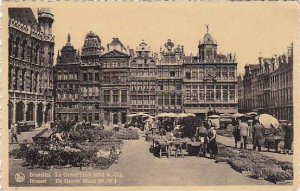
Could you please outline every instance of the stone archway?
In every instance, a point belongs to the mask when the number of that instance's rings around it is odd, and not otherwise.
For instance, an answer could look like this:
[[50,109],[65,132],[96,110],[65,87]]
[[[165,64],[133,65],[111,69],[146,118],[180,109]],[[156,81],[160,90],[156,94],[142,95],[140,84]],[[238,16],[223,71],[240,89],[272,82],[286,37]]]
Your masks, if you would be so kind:
[[46,123],[52,120],[51,113],[52,115],[52,106],[50,103],[46,105],[46,107],[44,121]]
[[34,117],[36,117],[34,115],[35,107],[34,103],[30,102],[28,105],[26,113],[26,121],[34,121]]
[[17,103],[16,108],[16,122],[26,121],[25,120],[24,116],[25,112],[25,106],[23,102],[21,101]]
[[40,127],[42,126],[43,122],[43,111],[44,107],[42,103],[39,103],[37,107],[37,114],[36,118],[37,126]]

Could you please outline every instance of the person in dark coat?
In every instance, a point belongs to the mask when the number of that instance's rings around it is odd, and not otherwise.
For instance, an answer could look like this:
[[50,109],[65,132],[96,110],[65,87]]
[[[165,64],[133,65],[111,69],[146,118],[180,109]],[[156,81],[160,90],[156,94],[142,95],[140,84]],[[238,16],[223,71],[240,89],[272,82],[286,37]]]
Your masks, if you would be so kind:
[[290,152],[292,148],[293,138],[293,128],[291,123],[290,123],[286,125],[285,125],[283,129],[284,129],[285,133],[284,138],[284,149],[288,151],[289,152]]
[[18,143],[17,130],[17,125],[14,123],[12,123],[11,126],[11,143],[15,142],[14,141],[15,138],[16,143]]
[[233,124],[233,134],[235,142],[235,146],[237,149],[237,144],[241,139],[239,125],[237,119],[233,119],[232,126]]
[[265,130],[263,126],[260,124],[258,120],[254,120],[253,125],[254,123],[253,128],[253,138],[254,136],[253,150],[256,150],[256,147],[258,147],[258,151],[261,151],[261,146],[263,145],[264,141],[264,130]]
[[213,159],[217,157],[218,152],[218,148],[216,138],[216,134],[217,136],[215,128],[212,124],[208,130],[208,139],[207,152],[210,153],[210,158],[212,158]]

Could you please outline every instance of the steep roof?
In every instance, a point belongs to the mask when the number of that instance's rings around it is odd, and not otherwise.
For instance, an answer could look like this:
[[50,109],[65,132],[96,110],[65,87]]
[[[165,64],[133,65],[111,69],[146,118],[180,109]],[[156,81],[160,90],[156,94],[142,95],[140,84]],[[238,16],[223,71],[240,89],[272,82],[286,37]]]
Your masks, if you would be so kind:
[[34,13],[33,13],[31,8],[9,8],[8,13],[9,11],[9,17],[19,21],[22,23],[26,25],[37,25],[38,23],[36,18],[35,17]]
[[250,64],[248,65],[250,70],[255,70],[260,68],[259,64]]

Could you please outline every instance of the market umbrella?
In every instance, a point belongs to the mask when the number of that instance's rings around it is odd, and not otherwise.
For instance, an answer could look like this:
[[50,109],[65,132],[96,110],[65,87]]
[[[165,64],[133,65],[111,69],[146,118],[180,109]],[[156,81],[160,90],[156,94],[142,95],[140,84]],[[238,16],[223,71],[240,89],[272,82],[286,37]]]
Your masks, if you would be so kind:
[[261,114],[259,117],[259,122],[266,128],[271,128],[273,125],[276,129],[277,128],[279,127],[279,123],[277,119],[273,116],[268,114]]
[[225,114],[220,114],[220,117],[227,118],[231,117],[231,114],[223,113]]
[[177,114],[173,113],[168,113],[168,116],[172,118],[177,118],[179,116]]
[[151,115],[141,112],[136,113],[137,116],[147,116],[147,117]]
[[240,113],[236,113],[231,116],[234,118],[239,118],[244,116],[245,115]]
[[220,116],[218,115],[212,115],[207,118],[213,118],[211,119],[216,118],[220,118]]
[[136,114],[128,114],[127,117],[131,117],[138,116]]
[[177,115],[179,118],[184,118],[189,116],[189,115],[185,113],[181,113]]
[[169,117],[168,114],[169,113],[161,113],[155,116],[157,118]]
[[187,117],[195,117],[196,115],[192,113],[186,113],[187,115]]
[[246,114],[250,115],[258,115],[258,113],[256,112],[250,112]]
[[258,115],[258,113],[256,112],[248,112],[250,113],[246,113],[245,116],[251,117],[249,116],[253,117]]

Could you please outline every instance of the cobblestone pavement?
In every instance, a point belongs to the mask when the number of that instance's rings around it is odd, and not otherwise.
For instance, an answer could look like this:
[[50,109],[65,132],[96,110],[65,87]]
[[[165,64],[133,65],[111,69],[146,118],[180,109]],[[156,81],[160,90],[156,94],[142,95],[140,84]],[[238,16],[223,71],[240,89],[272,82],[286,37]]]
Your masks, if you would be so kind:
[[[95,185],[99,186],[104,185],[135,186],[188,186],[229,185],[270,185],[274,184],[267,181],[255,179],[246,174],[242,174],[234,170],[227,164],[218,164],[213,160],[201,157],[187,156],[183,158],[177,158],[173,157],[160,159],[154,156],[149,150],[151,143],[144,140],[144,137],[140,137],[140,140],[125,141],[117,164],[113,164],[108,170],[93,170],[90,172],[101,172],[122,174],[122,177],[117,179],[117,181],[113,184],[96,184],[90,183],[87,185]],[[15,186],[19,185],[14,179],[14,177],[17,172],[21,172],[28,176],[30,172],[40,173],[45,172],[49,173],[51,177],[47,183],[47,185],[58,186],[55,182],[55,173],[71,173],[84,172],[79,170],[79,168],[57,169],[46,170],[40,169],[33,169],[33,170],[24,168],[20,165],[22,161],[18,161],[10,159],[10,185]],[[39,132],[32,132],[28,133],[23,133],[19,136],[21,140],[27,138],[29,135],[33,135]],[[78,183],[68,183],[67,186],[78,185]],[[45,186],[45,184],[36,184],[36,186]],[[25,184],[27,186],[33,186],[27,182]],[[14,144],[9,147],[14,147],[18,144]],[[218,137],[220,141],[223,138]]]

